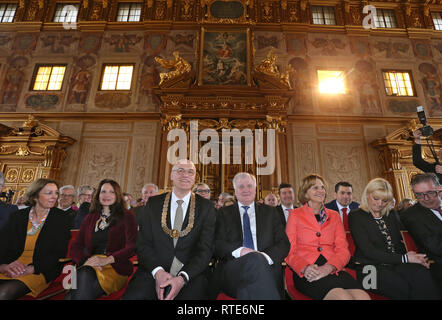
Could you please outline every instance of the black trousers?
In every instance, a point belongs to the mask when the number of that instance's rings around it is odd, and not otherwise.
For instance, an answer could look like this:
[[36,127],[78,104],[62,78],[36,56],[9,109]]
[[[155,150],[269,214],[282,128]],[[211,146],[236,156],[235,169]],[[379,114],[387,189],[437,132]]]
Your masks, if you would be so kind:
[[[414,263],[404,263],[406,264],[390,265],[374,265],[376,273],[376,289],[363,288],[373,292],[394,300],[435,300],[440,299],[438,290],[432,276],[430,271],[421,265]],[[368,277],[370,275],[362,273],[363,267],[364,266],[358,265],[357,270],[357,278],[364,287],[364,277]]]
[[[122,299],[125,300],[157,300],[156,287],[156,282],[151,273],[143,268],[139,267],[130,281]],[[190,279],[188,283],[183,287],[175,298],[175,300],[207,300],[207,293],[208,281],[205,272]]]
[[97,299],[105,294],[104,290],[100,286],[96,273],[93,267],[87,266],[83,266],[77,269],[77,289],[72,289],[65,295],[65,300],[93,300]]
[[215,281],[219,289],[231,297],[241,300],[280,300],[282,296],[279,286],[280,284],[278,272],[275,273],[274,267],[270,266],[266,258],[260,253],[253,253],[253,252],[236,259],[230,260],[218,266],[214,273]]
[[0,280],[0,300],[15,300],[22,297],[32,291],[22,282],[18,280]]

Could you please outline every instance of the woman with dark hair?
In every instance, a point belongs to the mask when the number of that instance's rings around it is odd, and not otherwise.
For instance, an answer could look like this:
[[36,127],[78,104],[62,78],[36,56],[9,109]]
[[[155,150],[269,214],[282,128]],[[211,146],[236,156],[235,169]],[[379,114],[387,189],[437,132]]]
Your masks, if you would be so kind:
[[70,217],[61,210],[55,207],[58,196],[58,183],[48,179],[37,179],[27,189],[25,196],[26,204],[30,206],[17,211],[11,214],[6,224],[0,233],[0,300],[16,299],[28,294],[34,297],[38,296],[60,273],[63,266],[57,261],[61,258],[65,257],[70,237]]
[[117,291],[124,287],[133,270],[133,266],[130,259],[135,253],[135,246],[137,234],[137,224],[133,213],[124,209],[124,203],[121,189],[118,183],[112,180],[105,179],[100,182],[92,200],[89,213],[81,225],[79,232],[71,247],[71,256],[76,265],[80,266],[77,270],[77,289],[73,289],[66,295],[66,299],[79,300],[91,300],[96,299],[103,295],[108,295]]

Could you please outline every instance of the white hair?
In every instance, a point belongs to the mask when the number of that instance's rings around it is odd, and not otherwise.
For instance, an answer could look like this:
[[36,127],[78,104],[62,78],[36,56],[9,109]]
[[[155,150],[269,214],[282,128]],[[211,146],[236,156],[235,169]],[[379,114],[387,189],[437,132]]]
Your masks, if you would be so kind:
[[62,186],[59,190],[59,194],[60,193],[64,190],[67,189],[71,189],[75,192],[76,192],[75,187],[72,185],[64,185],[66,186]]
[[155,188],[155,192],[158,192],[159,190],[158,186],[156,184],[152,183],[148,183],[144,185],[142,189],[142,193],[144,193],[145,189],[150,186]]
[[238,172],[234,177],[232,182],[233,184],[234,189],[236,190],[236,183],[238,179],[247,178],[245,177],[252,179],[252,180],[254,184],[255,189],[256,187],[256,180],[255,176],[246,172]]

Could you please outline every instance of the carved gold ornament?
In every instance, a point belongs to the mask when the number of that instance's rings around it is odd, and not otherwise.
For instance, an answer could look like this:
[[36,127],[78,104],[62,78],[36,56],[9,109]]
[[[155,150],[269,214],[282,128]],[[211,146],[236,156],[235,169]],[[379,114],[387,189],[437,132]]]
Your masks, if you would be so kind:
[[191,193],[190,204],[190,210],[189,221],[187,226],[184,230],[180,231],[175,229],[170,230],[167,226],[166,220],[169,207],[169,203],[171,195],[171,192],[168,192],[164,201],[161,221],[161,225],[164,232],[174,239],[185,236],[191,231],[194,225],[195,209],[195,195],[193,192]]
[[180,55],[178,51],[174,51],[173,54],[176,60],[166,60],[159,57],[155,57],[155,61],[163,67],[167,69],[175,69],[165,73],[160,73],[160,85],[166,81],[170,80],[182,75],[191,71],[191,65],[184,59]]

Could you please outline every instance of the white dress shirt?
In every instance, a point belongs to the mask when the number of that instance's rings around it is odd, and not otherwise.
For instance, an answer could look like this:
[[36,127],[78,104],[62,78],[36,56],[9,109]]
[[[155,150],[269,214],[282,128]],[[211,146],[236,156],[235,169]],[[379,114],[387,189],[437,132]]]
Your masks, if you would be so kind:
[[[249,217],[252,236],[253,241],[254,245],[254,250],[255,250],[259,252],[265,256],[270,266],[271,265],[273,264],[273,261],[266,253],[258,251],[257,244],[256,225],[256,221],[255,204],[253,201],[249,206],[248,204],[249,209],[247,211]],[[245,211],[246,210],[242,207],[245,206],[238,201],[239,210],[242,229],[243,231],[243,215]],[[241,250],[245,247],[240,247],[238,248],[232,252],[232,256],[236,258],[240,257]]]

